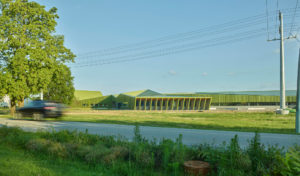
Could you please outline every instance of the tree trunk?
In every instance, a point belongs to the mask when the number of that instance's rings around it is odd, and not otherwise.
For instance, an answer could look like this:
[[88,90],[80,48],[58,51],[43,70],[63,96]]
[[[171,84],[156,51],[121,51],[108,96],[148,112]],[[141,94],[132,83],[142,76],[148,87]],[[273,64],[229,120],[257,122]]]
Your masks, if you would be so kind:
[[14,116],[16,108],[16,103],[13,101],[11,101],[10,112],[11,115]]
[[18,106],[21,107],[25,106],[24,105],[24,97],[22,100],[18,102]]

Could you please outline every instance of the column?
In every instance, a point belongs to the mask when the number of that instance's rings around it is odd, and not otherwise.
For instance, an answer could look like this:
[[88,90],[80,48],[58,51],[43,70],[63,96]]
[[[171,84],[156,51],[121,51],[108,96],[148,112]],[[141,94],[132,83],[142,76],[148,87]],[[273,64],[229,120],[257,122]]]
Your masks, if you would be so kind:
[[196,98],[194,98],[193,102],[193,106],[192,110],[195,110]]
[[139,110],[141,110],[141,103],[142,99],[140,97],[139,102]]
[[187,110],[190,110],[190,97],[188,100],[188,105]]
[[169,100],[169,98],[167,98],[166,109],[167,110],[168,110]]
[[174,108],[174,97],[172,101],[171,110],[175,109]]

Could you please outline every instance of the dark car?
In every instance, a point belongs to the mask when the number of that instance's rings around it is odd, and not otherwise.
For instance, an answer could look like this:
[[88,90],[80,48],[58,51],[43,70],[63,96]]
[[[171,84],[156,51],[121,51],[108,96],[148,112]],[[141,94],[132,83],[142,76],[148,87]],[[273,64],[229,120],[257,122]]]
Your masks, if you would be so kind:
[[34,120],[41,120],[44,118],[48,117],[52,117],[56,118],[62,116],[64,106],[61,104],[53,102],[48,101],[44,101],[38,100],[40,101],[33,101],[23,107],[17,109],[16,111],[15,118],[29,117],[33,117]]

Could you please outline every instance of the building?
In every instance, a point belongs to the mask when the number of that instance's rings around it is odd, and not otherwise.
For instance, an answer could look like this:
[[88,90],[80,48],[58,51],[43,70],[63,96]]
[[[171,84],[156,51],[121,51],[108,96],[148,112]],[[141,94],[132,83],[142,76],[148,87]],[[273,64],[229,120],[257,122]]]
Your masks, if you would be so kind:
[[209,97],[199,97],[177,96],[170,96],[158,93],[151,90],[140,90],[142,91],[138,91],[125,93],[118,95],[117,100],[118,109],[122,109],[143,110],[209,110],[211,102],[211,98]]
[[8,107],[6,108],[10,107],[10,99],[8,95],[4,95],[6,96],[2,97],[2,100],[0,97],[0,107]]
[[141,90],[139,91],[123,93],[117,95],[113,95],[102,97],[87,99],[80,101],[81,107],[88,107],[96,109],[118,109],[139,110],[147,110],[151,111],[166,110],[209,110],[211,102],[211,97],[200,97],[178,96],[170,96],[166,95],[150,90]]

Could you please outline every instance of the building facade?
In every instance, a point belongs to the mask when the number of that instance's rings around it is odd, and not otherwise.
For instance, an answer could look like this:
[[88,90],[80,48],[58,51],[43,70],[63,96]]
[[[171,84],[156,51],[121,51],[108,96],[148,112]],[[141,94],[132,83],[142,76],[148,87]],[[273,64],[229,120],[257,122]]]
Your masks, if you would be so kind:
[[136,97],[135,99],[135,103],[134,110],[209,110],[211,102],[211,98],[207,97],[172,97],[164,96],[166,97],[161,96],[163,97]]
[[162,111],[166,111],[171,110],[175,111],[184,110],[192,111],[205,110],[209,110],[212,98],[208,97],[203,97],[181,96],[170,96],[158,93],[151,90],[141,90],[139,91],[129,92],[116,95],[103,96],[97,98],[87,99],[79,101],[79,105],[82,107],[97,109],[108,109],[131,110]]

